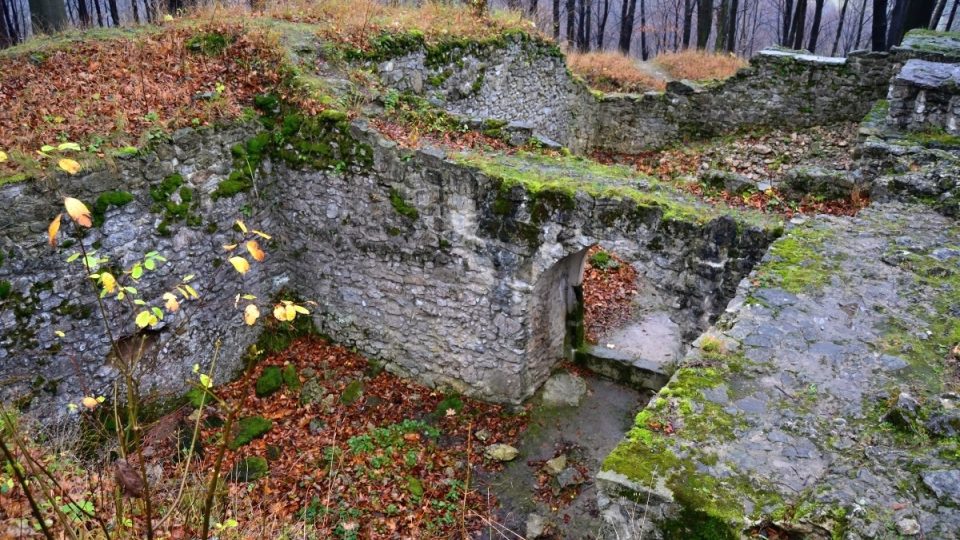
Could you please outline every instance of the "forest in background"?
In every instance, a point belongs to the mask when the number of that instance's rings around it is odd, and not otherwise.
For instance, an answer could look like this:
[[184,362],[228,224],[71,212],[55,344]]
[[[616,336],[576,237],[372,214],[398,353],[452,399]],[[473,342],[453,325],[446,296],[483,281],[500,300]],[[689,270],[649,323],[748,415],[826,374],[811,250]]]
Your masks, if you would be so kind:
[[[824,55],[844,55],[855,49],[886,50],[900,42],[906,31],[913,28],[952,30],[960,1],[954,0],[492,0],[463,0],[482,9],[510,9],[533,19],[540,30],[576,52],[618,51],[646,60],[659,54],[692,48],[728,52],[747,57],[770,45],[807,50]],[[212,0],[0,0],[0,48],[24,41],[35,34],[53,32],[68,28],[110,27],[153,22],[165,15],[214,5]],[[254,10],[264,9],[272,0],[218,0],[217,5],[246,6]]]

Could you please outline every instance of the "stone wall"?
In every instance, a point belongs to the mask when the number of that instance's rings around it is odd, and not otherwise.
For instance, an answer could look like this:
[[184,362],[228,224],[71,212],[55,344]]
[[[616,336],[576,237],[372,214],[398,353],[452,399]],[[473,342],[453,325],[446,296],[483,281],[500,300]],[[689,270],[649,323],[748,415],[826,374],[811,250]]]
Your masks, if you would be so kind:
[[639,96],[612,94],[602,98],[596,108],[594,133],[590,146],[595,149],[619,153],[634,153],[688,139],[698,139],[752,127],[806,127],[842,121],[858,121],[869,111],[872,103],[885,96],[893,65],[885,53],[855,53],[846,58],[819,57],[792,51],[764,50],[751,60],[751,65],[725,81],[705,86],[684,82],[670,83],[665,93],[649,93]]
[[959,134],[958,117],[960,113],[960,65],[912,59],[906,62],[891,83],[889,93],[889,123],[897,128],[913,131],[944,131],[952,135]]
[[[210,196],[230,170],[230,145],[254,134],[250,127],[203,134],[184,131],[156,154],[117,163],[115,167],[60,181],[59,192],[36,183],[4,186],[0,198],[16,211],[2,222],[3,253],[11,253],[0,269],[0,280],[9,280],[14,294],[29,298],[31,309],[22,313],[20,297],[9,296],[0,303],[4,332],[0,347],[0,374],[5,402],[31,395],[40,412],[50,412],[86,393],[107,394],[117,371],[104,363],[108,350],[87,286],[63,260],[73,247],[53,252],[45,245],[46,224],[58,211],[62,192],[92,202],[105,190],[122,189],[134,194],[134,203],[107,211],[104,225],[89,232],[84,243],[128,266],[142,252],[157,250],[171,260],[137,285],[153,301],[182,274],[195,273],[202,302],[185,308],[156,332],[157,345],[145,377],[145,389],[175,394],[183,391],[194,362],[208,367],[218,338],[223,343],[216,380],[224,381],[242,367],[243,350],[255,339],[256,330],[244,326],[234,299],[241,290],[266,299],[285,286],[309,301],[318,329],[396,371],[432,385],[445,385],[484,399],[516,403],[532,394],[564,353],[562,331],[570,304],[569,286],[579,284],[584,248],[599,242],[634,262],[658,287],[669,294],[689,336],[698,333],[720,310],[770,241],[769,234],[721,217],[705,224],[665,218],[663,208],[589,196],[534,196],[519,185],[505,191],[500,180],[458,164],[433,151],[404,151],[358,122],[350,127],[351,137],[372,148],[373,162],[321,170],[266,161],[253,191],[213,201]],[[266,260],[241,279],[224,261],[223,245],[235,241],[231,226],[237,217],[274,235]],[[153,213],[149,189],[177,171],[194,190],[193,224],[170,222],[170,237],[157,234],[163,215]],[[117,323],[119,335],[133,335],[134,328]],[[53,331],[63,330],[67,337],[59,340]]]
[[635,153],[689,139],[697,139],[747,128],[788,126],[803,127],[861,119],[875,101],[884,97],[896,64],[887,53],[854,52],[847,58],[819,57],[795,51],[764,50],[748,66],[726,81],[703,85],[685,81],[669,83],[666,91],[641,94],[602,94],[593,92],[570,74],[556,50],[534,40],[517,35],[492,44],[455,47],[442,54],[418,51],[377,65],[383,81],[395,89],[423,94],[448,112],[473,120],[497,120],[530,126],[537,133],[578,151],[598,150],[619,153]]
[[427,97],[448,112],[470,120],[496,120],[512,122],[531,128],[540,135],[577,150],[583,149],[590,136],[589,104],[593,101],[586,86],[569,75],[563,58],[555,46],[517,33],[489,43],[467,43],[428,54],[422,50],[380,63],[377,70],[386,84],[403,91],[412,91]]
[[[210,194],[231,168],[230,146],[249,137],[252,126],[241,126],[208,132],[181,131],[150,155],[121,159],[74,177],[61,175],[48,182],[24,182],[0,186],[0,200],[7,211],[0,216],[0,400],[24,406],[33,401],[35,411],[50,416],[66,412],[65,404],[85,395],[109,395],[119,371],[106,361],[110,348],[97,307],[95,288],[85,279],[79,261],[69,264],[64,260],[78,249],[75,226],[65,221],[59,249],[47,246],[46,225],[63,210],[62,196],[80,197],[90,208],[102,193],[119,191],[131,194],[134,200],[120,207],[107,207],[103,223],[88,230],[82,240],[85,247],[110,260],[108,266],[128,268],[148,252],[156,251],[169,260],[134,284],[144,301],[163,306],[161,295],[185,275],[196,274],[193,284],[201,300],[184,303],[180,312],[168,316],[150,337],[151,345],[144,356],[143,389],[146,393],[183,394],[194,362],[209,368],[218,339],[222,345],[215,380],[223,382],[235,375],[245,348],[254,340],[258,331],[244,325],[233,296],[242,291],[266,298],[285,281],[283,265],[274,264],[280,258],[271,254],[264,266],[256,265],[243,279],[226,263],[222,245],[235,241],[231,226],[238,217],[265,231],[275,228],[269,212],[256,211],[247,218],[240,214],[241,205],[259,208],[253,197],[245,195],[229,200],[211,201]],[[174,174],[181,174],[184,183],[162,201],[180,202],[183,195],[192,199],[187,216],[176,222],[149,193]],[[131,311],[108,299],[105,303],[114,336],[122,339],[136,334]]]

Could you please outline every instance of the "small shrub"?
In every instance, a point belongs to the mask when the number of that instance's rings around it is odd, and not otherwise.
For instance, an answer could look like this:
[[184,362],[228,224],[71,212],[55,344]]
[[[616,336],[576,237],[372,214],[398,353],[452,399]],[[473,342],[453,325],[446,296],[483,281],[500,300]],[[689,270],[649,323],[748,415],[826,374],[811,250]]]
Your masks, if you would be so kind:
[[659,79],[640,68],[636,59],[615,52],[593,52],[591,53],[570,53],[567,57],[567,63],[571,71],[585,80],[589,86],[598,90],[609,92],[622,92],[639,93],[653,90],[660,91],[665,88],[665,81]]
[[615,269],[619,267],[619,262],[606,251],[600,250],[595,253],[590,257],[589,262],[591,266],[599,270]]
[[658,55],[653,61],[662,68],[672,77],[676,79],[701,80],[721,80],[731,77],[740,69],[749,65],[746,60],[732,54],[707,52],[700,50],[691,49],[674,53],[666,53]]
[[210,56],[219,56],[225,51],[230,42],[227,36],[217,32],[209,32],[196,35],[187,40],[186,47],[189,51],[198,52]]

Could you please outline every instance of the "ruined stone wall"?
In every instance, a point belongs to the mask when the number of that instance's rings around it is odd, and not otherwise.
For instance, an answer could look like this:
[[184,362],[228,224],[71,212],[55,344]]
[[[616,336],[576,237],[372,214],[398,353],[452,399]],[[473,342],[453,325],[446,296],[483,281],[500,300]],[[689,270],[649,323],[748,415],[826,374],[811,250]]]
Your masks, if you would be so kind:
[[570,76],[562,56],[554,46],[517,33],[490,43],[467,43],[428,53],[423,50],[380,63],[377,69],[385,83],[401,91],[411,91],[423,95],[447,111],[470,120],[495,120],[514,123],[531,128],[538,134],[576,150],[584,149],[592,128],[590,119],[592,98],[586,86]]
[[698,139],[746,128],[787,126],[802,127],[861,119],[875,101],[884,97],[896,64],[887,53],[856,52],[845,58],[820,57],[794,51],[764,50],[751,61],[751,65],[725,81],[703,85],[686,82],[671,82],[665,92],[650,92],[643,95],[594,93],[569,74],[562,58],[551,48],[521,36],[513,36],[500,43],[454,47],[442,54],[419,51],[379,64],[378,70],[385,83],[397,89],[422,94],[447,111],[472,120],[494,120],[519,123],[576,151],[598,150],[619,153],[634,153],[688,139]]
[[[121,191],[133,197],[127,205],[106,207],[103,223],[88,230],[82,239],[85,248],[110,259],[108,265],[119,275],[117,268],[128,268],[150,251],[156,251],[169,260],[133,284],[147,303],[163,306],[161,295],[187,274],[196,274],[193,284],[201,300],[184,303],[180,312],[167,316],[152,337],[143,364],[143,391],[179,394],[185,392],[194,362],[209,368],[218,339],[222,346],[215,379],[222,383],[235,375],[245,348],[255,339],[258,330],[245,326],[233,298],[241,290],[265,299],[285,280],[284,269],[270,258],[265,266],[257,265],[242,279],[226,262],[222,245],[236,240],[231,228],[238,217],[265,231],[275,228],[270,213],[257,211],[247,217],[241,214],[240,207],[260,208],[250,194],[228,200],[212,201],[209,195],[231,168],[230,146],[251,136],[251,126],[199,132],[184,129],[150,155],[124,158],[73,177],[61,175],[47,182],[23,182],[0,186],[0,202],[6,210],[0,216],[0,400],[24,406],[32,402],[39,413],[52,416],[66,412],[66,404],[84,395],[109,395],[119,370],[105,362],[110,349],[97,308],[95,289],[83,276],[79,260],[69,265],[64,259],[80,250],[74,226],[65,220],[60,246],[56,251],[47,245],[46,225],[63,209],[62,196],[78,197],[94,210],[94,203],[103,193]],[[118,339],[136,334],[131,309],[122,309],[115,301],[106,301],[112,330]],[[150,193],[174,174],[182,174],[183,184],[157,202]],[[186,198],[192,198],[187,215],[177,221],[161,206],[170,201],[179,205]]]
[[634,153],[688,139],[699,139],[750,127],[802,127],[862,119],[874,101],[884,97],[893,67],[885,53],[857,53],[845,58],[829,58],[776,50],[764,50],[751,60],[751,65],[725,81],[705,86],[683,82],[670,83],[665,93],[649,93],[639,96],[612,94],[602,98],[596,108],[594,130],[590,145],[593,149],[621,153]]
[[959,134],[958,117],[960,113],[960,69],[957,65],[916,59],[912,59],[907,61],[891,83],[889,91],[889,123],[897,128],[913,131],[943,131],[952,135]]
[[[265,163],[254,190],[213,201],[210,195],[230,171],[230,146],[256,133],[250,128],[205,133],[184,132],[156,154],[118,162],[116,167],[63,180],[58,192],[35,182],[4,186],[0,198],[15,211],[2,221],[3,262],[0,279],[10,281],[12,294],[0,301],[3,336],[0,345],[0,374],[5,402],[30,397],[41,411],[51,411],[88,393],[107,394],[118,372],[104,363],[109,347],[93,311],[96,305],[82,280],[63,260],[71,247],[52,253],[45,243],[47,222],[60,210],[61,192],[92,202],[106,190],[124,189],[135,197],[127,206],[106,211],[106,223],[88,233],[84,244],[127,267],[141,253],[158,250],[170,261],[144,279],[137,286],[152,303],[180,276],[193,272],[202,301],[166,321],[156,334],[157,346],[144,379],[145,388],[175,394],[184,391],[194,363],[209,366],[217,339],[222,345],[216,379],[223,382],[242,367],[242,355],[258,331],[243,324],[234,296],[243,291],[265,300],[285,286],[310,303],[318,329],[394,370],[433,385],[443,385],[493,401],[518,402],[532,394],[564,353],[561,336],[569,301],[558,289],[578,281],[585,247],[602,242],[639,266],[656,285],[676,298],[675,309],[689,320],[684,329],[694,335],[718,312],[770,240],[766,234],[721,217],[706,224],[666,219],[661,208],[639,206],[631,200],[598,199],[588,195],[532,195],[519,185],[504,191],[500,181],[431,152],[402,150],[358,122],[351,125],[351,135],[372,149],[373,162],[332,169],[294,168],[280,161]],[[232,222],[239,217],[273,235],[266,260],[242,278],[226,263],[222,245],[235,241]],[[164,214],[155,212],[150,190],[178,171],[193,191],[192,220],[168,223],[170,237],[159,234]],[[117,326],[119,335],[133,335],[133,327]],[[580,252],[576,264],[556,263]],[[120,326],[121,313],[110,313]]]

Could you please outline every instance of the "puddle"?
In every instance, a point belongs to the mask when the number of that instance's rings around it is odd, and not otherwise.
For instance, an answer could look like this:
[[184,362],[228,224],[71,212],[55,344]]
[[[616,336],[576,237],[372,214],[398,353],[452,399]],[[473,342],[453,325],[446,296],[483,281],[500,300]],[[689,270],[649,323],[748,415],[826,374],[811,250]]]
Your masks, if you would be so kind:
[[[484,480],[484,490],[488,487],[501,504],[494,514],[500,527],[508,529],[499,531],[493,527],[484,529],[479,538],[492,539],[526,537],[526,521],[531,514],[542,516],[546,533],[538,538],[568,538],[587,539],[600,537],[605,525],[597,509],[594,478],[604,458],[616,445],[631,426],[635,415],[654,394],[648,390],[636,390],[592,374],[584,374],[588,390],[579,407],[547,408],[539,404],[539,396],[531,413],[530,426],[518,445],[521,455],[500,472]],[[553,458],[564,446],[577,448],[566,453],[574,463],[587,469],[586,480],[575,499],[567,504],[550,505],[537,499],[539,487],[537,479],[541,466],[539,462]]]

